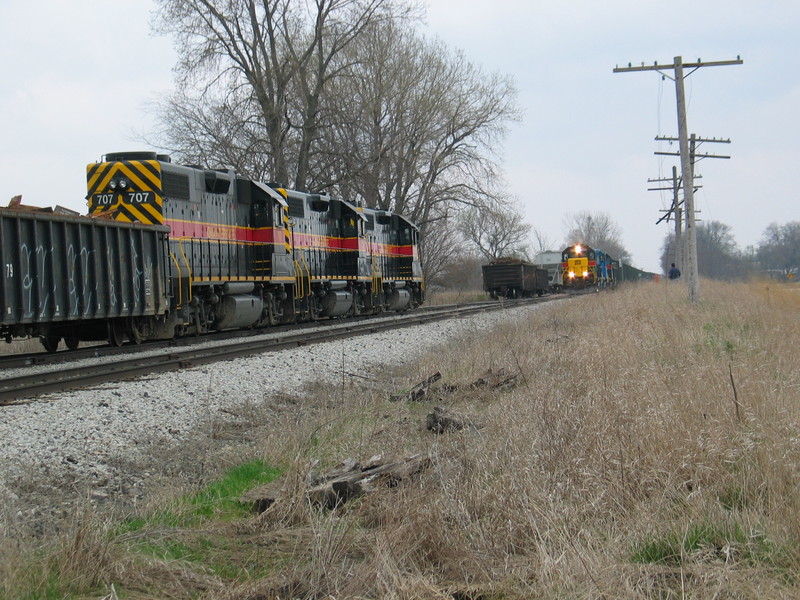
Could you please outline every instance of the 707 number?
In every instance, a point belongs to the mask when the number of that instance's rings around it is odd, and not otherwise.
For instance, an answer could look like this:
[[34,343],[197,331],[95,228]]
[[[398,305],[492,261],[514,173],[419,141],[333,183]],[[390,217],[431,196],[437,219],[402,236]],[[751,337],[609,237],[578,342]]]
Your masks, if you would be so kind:
[[148,202],[151,198],[151,192],[132,191],[134,192],[127,192],[127,202],[133,204],[142,204]]

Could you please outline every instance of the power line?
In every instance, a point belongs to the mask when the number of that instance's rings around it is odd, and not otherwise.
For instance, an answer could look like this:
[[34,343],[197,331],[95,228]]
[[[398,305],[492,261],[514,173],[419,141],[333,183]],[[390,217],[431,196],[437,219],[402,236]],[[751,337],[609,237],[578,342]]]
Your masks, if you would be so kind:
[[[689,298],[692,303],[699,303],[700,291],[697,258],[697,250],[694,199],[694,181],[693,166],[690,154],[690,144],[687,124],[684,79],[701,67],[722,66],[744,64],[738,55],[736,60],[708,62],[703,62],[698,58],[696,62],[683,63],[682,57],[676,56],[671,65],[655,63],[651,65],[634,66],[629,62],[627,67],[615,67],[613,73],[644,71],[656,71],[675,82],[676,90],[680,153],[682,177],[684,183],[684,199],[686,210],[686,272],[689,291]],[[689,72],[684,74],[685,68]],[[692,138],[696,142],[694,134]]]

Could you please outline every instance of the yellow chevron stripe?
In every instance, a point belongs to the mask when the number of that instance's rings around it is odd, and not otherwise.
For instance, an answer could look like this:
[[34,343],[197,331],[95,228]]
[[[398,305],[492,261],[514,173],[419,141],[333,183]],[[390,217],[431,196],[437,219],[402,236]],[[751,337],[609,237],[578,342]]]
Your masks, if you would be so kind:
[[134,184],[137,189],[144,191],[158,191],[160,188],[160,183],[157,179],[154,183],[149,177],[147,181],[142,180],[139,176],[139,174],[135,172],[126,165],[120,163],[115,170],[123,174]]
[[137,207],[129,204],[125,204],[125,208],[134,216],[136,221],[146,224],[156,224],[152,222],[148,215],[144,213]]
[[154,206],[144,204],[141,208],[148,213],[149,218],[151,223],[163,224],[164,218],[159,206]]
[[87,184],[88,190],[92,193],[96,187],[98,179],[102,176],[106,169],[106,164],[92,168],[96,165],[91,165],[87,166],[87,177],[88,179]]
[[284,243],[287,254],[291,253],[292,244],[290,224],[290,220],[288,214],[288,210],[284,209],[282,212],[283,214],[284,236]]

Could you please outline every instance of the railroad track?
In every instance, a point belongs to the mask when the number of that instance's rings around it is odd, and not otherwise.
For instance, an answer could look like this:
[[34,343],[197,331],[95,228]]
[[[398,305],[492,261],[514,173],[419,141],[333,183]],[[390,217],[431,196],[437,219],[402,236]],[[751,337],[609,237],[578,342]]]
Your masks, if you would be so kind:
[[[137,345],[129,343],[120,347],[114,347],[100,343],[93,346],[87,346],[74,350],[63,350],[53,353],[43,351],[35,352],[0,355],[0,378],[4,370],[46,365],[70,363],[86,359],[103,359],[114,356],[141,354],[143,352],[171,349],[177,351],[182,348],[213,342],[225,343],[229,341],[250,337],[299,332],[311,328],[334,327],[346,321],[335,319],[275,326],[263,329],[251,330],[229,330],[201,336],[188,336],[172,340],[148,341],[141,345]],[[472,306],[472,304],[456,305],[426,306],[415,309],[414,313],[436,313],[448,310]],[[396,318],[398,313],[362,316],[348,318],[347,322],[358,322],[369,319]]]
[[[499,310],[558,299],[559,295],[526,300],[435,307],[378,319],[327,321],[326,326],[312,331],[295,329],[277,332],[267,331],[254,336],[216,340],[210,345],[208,339],[199,338],[200,342],[181,348],[174,347],[131,346],[135,354],[121,354],[118,348],[99,347],[62,354],[70,358],[98,358],[98,363],[71,367],[63,359],[47,364],[47,369],[0,379],[0,404],[14,403],[48,393],[73,389],[150,374],[177,370],[213,362],[372,333],[488,311]],[[46,356],[59,357],[55,355],[34,355],[44,360]],[[32,360],[25,365],[42,364]]]

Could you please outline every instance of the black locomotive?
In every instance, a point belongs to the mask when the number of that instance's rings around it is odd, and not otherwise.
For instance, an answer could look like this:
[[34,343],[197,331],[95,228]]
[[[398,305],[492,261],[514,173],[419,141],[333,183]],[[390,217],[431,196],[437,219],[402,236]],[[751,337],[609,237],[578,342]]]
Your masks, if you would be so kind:
[[47,350],[54,351],[62,338],[71,349],[84,340],[109,340],[112,345],[215,330],[253,327],[367,313],[410,310],[424,301],[424,287],[418,254],[419,228],[399,214],[357,206],[330,196],[290,190],[244,178],[229,169],[205,169],[171,163],[169,157],[151,152],[112,153],[87,167],[89,216],[77,216],[0,208],[0,229],[5,277],[0,296],[0,334],[6,338],[38,336]]

